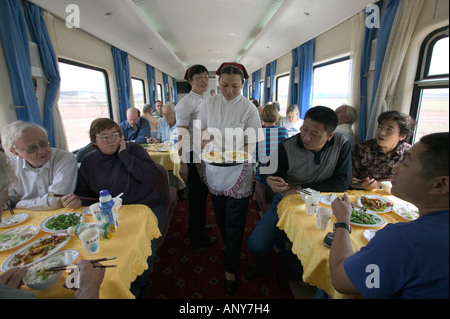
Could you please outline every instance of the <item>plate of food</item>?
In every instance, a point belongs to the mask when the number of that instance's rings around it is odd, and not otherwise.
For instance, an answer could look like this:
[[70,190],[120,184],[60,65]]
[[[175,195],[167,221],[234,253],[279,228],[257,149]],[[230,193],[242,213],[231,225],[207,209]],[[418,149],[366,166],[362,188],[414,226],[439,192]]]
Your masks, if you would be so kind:
[[365,208],[369,211],[377,213],[386,213],[391,211],[394,204],[388,199],[377,195],[363,195],[365,196],[360,196],[357,200],[357,204]]
[[74,227],[80,223],[84,222],[85,218],[82,214],[73,212],[68,212],[64,213],[61,213],[47,218],[41,222],[40,227],[44,232],[54,233],[58,232],[65,231],[70,227]]
[[363,209],[354,208],[352,211],[350,218],[350,223],[351,225],[367,227],[380,227],[384,225],[385,223],[385,219],[380,216],[374,213],[367,211]]
[[224,163],[224,159],[221,152],[219,151],[206,151],[208,152],[203,152],[201,155],[202,160],[208,163]]
[[40,231],[39,227],[32,225],[26,226],[21,226],[11,229],[0,234],[0,251],[5,251],[19,246],[27,242],[37,235]]
[[407,220],[414,220],[418,218],[419,216],[419,212],[418,208],[414,205],[409,203],[404,203],[406,204],[397,204],[393,206],[393,211],[398,215],[403,218]]
[[49,270],[50,268],[63,266],[66,265],[71,265],[78,258],[79,254],[78,250],[71,249],[60,251],[52,256],[30,267],[27,272],[23,279],[25,284],[32,289],[39,290],[44,290],[49,288],[56,284],[62,276],[64,270],[59,271],[55,271]]
[[248,161],[249,159],[249,155],[247,152],[241,151],[226,151],[224,154],[225,160],[226,162],[239,163],[243,163]]
[[1,271],[6,271],[9,269],[16,267],[30,266],[35,264],[51,256],[57,252],[66,245],[69,241],[71,236],[66,233],[64,234],[51,234],[38,239],[24,246],[6,258],[1,267]]
[[166,145],[163,143],[151,143],[153,144],[148,144],[147,149],[147,150],[154,151],[160,151],[162,152],[167,151]]
[[19,224],[29,218],[29,215],[27,214],[16,214],[1,220],[0,224],[0,228],[4,228],[14,226]]

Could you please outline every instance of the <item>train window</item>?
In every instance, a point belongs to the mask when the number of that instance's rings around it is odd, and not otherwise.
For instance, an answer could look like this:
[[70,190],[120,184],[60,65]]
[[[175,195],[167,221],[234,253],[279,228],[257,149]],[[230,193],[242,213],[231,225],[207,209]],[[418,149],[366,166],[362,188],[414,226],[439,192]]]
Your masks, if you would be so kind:
[[333,110],[343,104],[347,104],[349,99],[350,73],[350,61],[349,57],[346,57],[314,66],[313,85],[313,97],[312,106],[321,105],[332,108]]
[[132,78],[131,80],[133,92],[134,102],[134,106],[140,110],[142,111],[142,107],[144,106],[146,102],[144,85],[144,81],[141,79],[136,78]]
[[275,100],[280,104],[280,113],[283,117],[285,115],[287,107],[288,107],[288,101],[289,87],[290,77],[289,73],[284,75],[278,76],[276,79],[276,96]]
[[107,74],[105,70],[89,66],[63,59],[59,59],[59,68],[61,80],[60,87],[60,93],[58,103],[58,108],[60,113],[69,151],[74,151],[90,143],[89,132],[90,125],[93,119],[101,117],[111,118],[111,107],[108,80]]
[[416,120],[415,132],[411,142],[415,144],[422,136],[436,132],[449,132],[449,54],[448,27],[433,32],[425,39],[421,48],[417,75],[412,98],[410,115]]
[[157,84],[157,100],[162,101],[164,104],[163,96],[162,85],[158,83]]

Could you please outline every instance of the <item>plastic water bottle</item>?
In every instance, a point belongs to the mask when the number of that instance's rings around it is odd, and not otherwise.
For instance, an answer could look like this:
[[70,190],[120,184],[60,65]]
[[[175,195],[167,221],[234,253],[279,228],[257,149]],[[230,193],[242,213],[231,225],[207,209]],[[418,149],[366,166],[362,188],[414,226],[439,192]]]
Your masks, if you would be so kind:
[[175,145],[178,141],[178,136],[177,129],[174,129],[172,132],[172,139]]
[[117,229],[118,225],[116,218],[115,217],[114,201],[111,196],[109,192],[109,190],[101,190],[100,193],[100,199],[99,197],[100,205],[99,203],[100,212],[102,219],[103,223],[109,223],[113,224]]

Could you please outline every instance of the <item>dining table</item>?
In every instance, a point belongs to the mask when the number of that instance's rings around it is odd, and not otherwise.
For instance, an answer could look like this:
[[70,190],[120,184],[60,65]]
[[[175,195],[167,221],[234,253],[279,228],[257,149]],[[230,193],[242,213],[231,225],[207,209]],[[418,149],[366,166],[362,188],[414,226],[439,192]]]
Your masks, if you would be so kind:
[[[60,250],[75,249],[80,253],[77,260],[82,259],[92,260],[107,257],[117,257],[101,263],[105,265],[116,265],[116,267],[106,268],[104,278],[100,288],[99,299],[131,299],[135,297],[130,291],[130,284],[148,268],[147,260],[152,254],[151,241],[161,236],[156,216],[147,205],[122,205],[119,209],[118,226],[115,230],[113,237],[109,239],[100,238],[100,251],[93,255],[86,254],[80,239],[72,232],[69,242]],[[71,212],[80,213],[84,216],[84,223],[94,222],[93,217],[84,206],[76,209],[72,208],[64,208],[42,211],[35,211],[20,209],[14,209],[15,216],[26,213],[29,217],[19,224],[10,227],[0,228],[0,234],[15,227],[33,225],[40,227],[39,233],[31,239],[17,247],[0,252],[0,264],[4,263],[7,258],[26,245],[49,234],[42,225],[43,221],[54,215]],[[58,283],[46,290],[34,290],[23,284],[21,289],[34,292],[38,299],[67,299],[74,298],[75,292],[70,289],[64,288],[63,285],[70,271],[65,271]],[[2,219],[10,218],[10,212],[6,210],[3,214]]]
[[161,165],[168,171],[172,171],[175,176],[181,179],[179,172],[181,164],[180,163],[180,157],[177,149],[171,148],[173,149],[153,150],[146,147],[146,149],[153,161]]
[[[328,227],[326,230],[321,230],[316,227],[316,215],[307,215],[305,202],[299,194],[292,194],[283,198],[278,205],[277,212],[279,219],[277,227],[285,232],[288,238],[292,243],[292,251],[299,259],[303,267],[303,281],[311,285],[323,290],[334,299],[343,299],[362,298],[362,295],[345,295],[340,293],[335,290],[332,284],[329,268],[329,259],[330,249],[324,245],[324,239],[328,232],[333,232],[333,224],[336,220],[333,214]],[[408,222],[409,220],[400,216],[392,210],[388,212],[382,213],[377,213],[386,221],[383,225],[376,227],[361,226],[353,224],[350,239],[352,247],[355,252],[368,243],[368,239],[364,235],[364,231],[370,229],[377,230],[382,228],[389,223]],[[388,199],[392,204],[405,205],[410,205],[408,203],[380,189],[371,191],[357,190],[350,190],[346,192],[351,202],[358,205],[358,198],[369,195],[382,197]],[[320,193],[321,196],[343,196],[344,193]],[[324,203],[320,200],[317,207],[326,207],[331,209],[329,202]]]

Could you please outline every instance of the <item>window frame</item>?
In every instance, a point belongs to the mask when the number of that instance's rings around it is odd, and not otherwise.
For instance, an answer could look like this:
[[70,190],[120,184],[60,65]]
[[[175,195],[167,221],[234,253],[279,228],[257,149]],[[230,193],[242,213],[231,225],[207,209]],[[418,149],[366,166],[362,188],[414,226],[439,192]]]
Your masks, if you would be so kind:
[[[286,72],[288,73],[281,74],[275,77],[275,102],[276,100],[279,104],[280,102],[280,115],[282,113],[283,117],[285,112],[281,112],[281,111],[285,111],[289,105],[290,84],[290,79],[291,75],[290,72]],[[287,95],[286,93],[287,98],[286,105],[281,105],[279,97],[279,91],[280,87],[279,83],[279,79],[284,77],[288,77],[288,82]]]
[[[349,61],[350,64],[351,62],[350,55],[348,55],[338,58],[314,65],[313,66],[312,90],[311,95],[311,101],[312,103],[314,99],[314,77],[316,69],[334,64],[341,63],[339,62]],[[350,87],[349,85],[348,90],[348,99],[351,96]],[[350,77],[351,75],[350,73],[351,69],[349,69],[349,81],[351,81]],[[347,104],[349,101],[349,99],[348,100],[347,98]],[[313,102],[312,105],[310,106],[314,106]],[[338,107],[340,106],[336,106],[336,108]],[[331,109],[331,106],[327,106],[330,107]]]
[[[145,83],[144,79],[143,79],[136,77],[132,76],[131,79],[131,83],[133,83],[132,81],[134,80],[139,81],[142,83],[142,87],[144,103],[142,106],[146,104],[147,102],[147,97],[145,87]],[[134,88],[133,89],[133,96],[134,106],[137,107],[136,102]],[[130,85],[134,86],[132,84]]]
[[418,64],[410,106],[410,111],[409,115],[414,119],[416,124],[413,133],[408,142],[411,143],[415,140],[419,118],[418,119],[423,92],[426,89],[438,89],[449,88],[449,74],[442,74],[428,75],[432,58],[434,46],[439,40],[449,37],[449,26],[447,26],[433,31],[425,38],[421,46],[419,55]]

